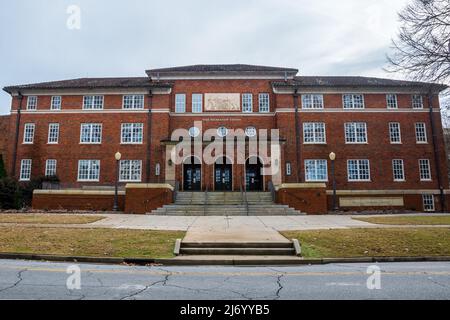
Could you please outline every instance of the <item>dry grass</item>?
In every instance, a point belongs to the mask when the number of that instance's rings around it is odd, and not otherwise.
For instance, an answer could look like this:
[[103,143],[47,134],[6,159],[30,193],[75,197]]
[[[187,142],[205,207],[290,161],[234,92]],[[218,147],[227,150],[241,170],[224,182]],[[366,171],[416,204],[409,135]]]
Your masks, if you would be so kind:
[[0,214],[0,223],[6,223],[29,224],[87,224],[95,222],[103,219],[106,217],[98,216],[86,216],[74,215],[52,214]]
[[450,215],[433,215],[435,216],[429,215],[431,216],[401,216],[379,217],[354,217],[353,219],[371,223],[387,225],[450,225]]
[[127,230],[109,229],[93,229],[47,228],[33,227],[10,226],[6,227],[0,227],[0,252],[7,253],[24,253],[47,254],[78,256],[125,257],[162,258],[173,257],[173,251],[175,240],[184,237],[184,232],[168,231]]
[[333,230],[309,231],[295,231],[283,232],[283,235],[289,239],[297,238],[301,242],[303,255],[310,258],[319,258],[362,257],[385,256],[450,256],[450,228],[381,228],[379,229],[355,229]]

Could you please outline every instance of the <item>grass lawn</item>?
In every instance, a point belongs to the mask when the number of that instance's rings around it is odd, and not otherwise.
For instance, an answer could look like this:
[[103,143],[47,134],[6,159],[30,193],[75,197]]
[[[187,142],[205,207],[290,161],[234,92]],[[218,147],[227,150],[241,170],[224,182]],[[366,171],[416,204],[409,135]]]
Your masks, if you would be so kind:
[[392,256],[434,256],[439,255],[446,256],[450,256],[450,228],[414,228],[352,229],[309,231],[293,231],[283,232],[282,234],[289,239],[299,239],[302,249],[303,256],[309,258],[330,258],[353,257]]
[[379,224],[396,225],[450,225],[450,215],[436,216],[437,215],[431,216],[401,216],[379,217],[353,217],[353,219],[371,223]]
[[0,214],[0,223],[7,223],[30,224],[86,224],[95,222],[103,219],[106,217],[96,216],[85,216],[73,215],[51,214]]
[[10,227],[0,227],[0,252],[7,253],[25,253],[48,254],[79,256],[123,257],[156,258],[169,258],[173,256],[174,243],[176,239],[184,237],[184,232],[170,231],[158,231],[115,229],[92,229],[50,228],[30,227],[12,226]]

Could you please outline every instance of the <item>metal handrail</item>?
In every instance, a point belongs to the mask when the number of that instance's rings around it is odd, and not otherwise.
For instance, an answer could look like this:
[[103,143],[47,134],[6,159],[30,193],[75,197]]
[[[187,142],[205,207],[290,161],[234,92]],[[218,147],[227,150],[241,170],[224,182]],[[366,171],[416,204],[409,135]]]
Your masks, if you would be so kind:
[[269,181],[268,186],[268,188],[271,194],[272,201],[275,203],[276,201],[276,193],[275,188],[272,181]]
[[241,182],[241,187],[240,185],[242,199],[246,209],[246,213],[248,217],[249,215],[249,205],[248,201],[246,187],[242,180]]
[[203,211],[205,217],[206,215],[206,213],[208,201],[208,185],[206,185],[204,196],[204,204]]
[[178,181],[175,181],[173,196],[173,202],[175,203],[177,198],[178,192],[180,188],[180,185]]

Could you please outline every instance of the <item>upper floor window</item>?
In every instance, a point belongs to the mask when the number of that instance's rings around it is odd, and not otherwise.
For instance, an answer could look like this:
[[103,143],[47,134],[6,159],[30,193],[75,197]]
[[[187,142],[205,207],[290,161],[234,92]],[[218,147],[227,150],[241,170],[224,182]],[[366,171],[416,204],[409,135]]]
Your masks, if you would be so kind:
[[24,159],[22,160],[21,160],[20,179],[20,181],[29,181],[31,178],[32,159]]
[[369,160],[365,159],[361,159],[363,160],[347,160],[348,180],[351,181],[370,181],[370,167]]
[[102,133],[102,124],[97,124],[93,123],[95,124],[81,124],[81,126],[80,143],[87,144],[99,144],[101,143]]
[[24,126],[24,132],[23,143],[26,144],[33,144],[34,140],[35,128],[35,124],[33,123],[26,123]]
[[59,127],[60,129],[59,123],[51,123],[49,124],[48,139],[48,143],[51,144],[57,144],[59,139]]
[[413,109],[423,109],[423,99],[422,95],[413,95],[412,98],[412,105]]
[[429,181],[432,179],[431,176],[431,172],[430,163],[429,159],[420,159],[419,162],[419,170],[420,180],[423,181]]
[[183,113],[186,112],[186,95],[184,94],[176,94],[175,97],[175,112],[179,113]]
[[327,160],[305,160],[305,179],[307,182],[314,181],[326,181],[328,180],[327,171]]
[[78,169],[78,181],[91,181],[98,182],[100,177],[100,160],[79,160]]
[[124,95],[123,98],[123,109],[144,109],[144,95]]
[[389,127],[390,141],[392,144],[401,143],[401,136],[400,123],[395,122],[391,122],[390,124],[389,122]]
[[121,126],[121,143],[124,144],[141,144],[143,141],[143,123],[123,123]]
[[355,122],[353,123],[345,123],[345,142],[348,143],[367,143],[368,139],[367,138],[367,126],[365,122]]
[[38,97],[36,96],[28,96],[27,101],[27,110],[36,110],[37,108]]
[[142,161],[140,160],[121,160],[120,163],[119,176],[119,180],[122,182],[139,182],[141,181]]
[[195,113],[201,113],[203,110],[203,95],[201,94],[193,94],[192,97],[192,112]]
[[52,96],[51,99],[51,110],[61,110],[62,101],[62,97],[60,96]]
[[416,139],[416,143],[427,143],[427,138],[426,127],[425,123],[421,123],[416,123],[415,125]]
[[402,159],[396,159],[392,160],[393,173],[393,177],[394,181],[404,181],[405,179],[404,167],[404,163]]
[[255,137],[257,134],[257,129],[255,127],[251,126],[250,126],[245,129],[245,135],[250,138],[253,137]]
[[93,96],[84,96],[83,101],[83,109],[87,110],[94,109],[103,109],[104,97],[99,95],[95,95]]
[[387,104],[387,108],[390,109],[396,109],[398,108],[398,104],[397,95],[395,94],[387,94],[386,96]]
[[302,108],[307,109],[323,109],[324,105],[323,100],[323,95],[319,94],[305,94],[303,95],[302,96]]
[[326,143],[325,123],[319,122],[312,122],[308,123],[304,123],[303,126],[303,131],[304,143]]
[[56,176],[57,162],[57,160],[53,159],[48,159],[47,161],[46,159],[45,176],[49,177],[53,176]]
[[343,97],[343,108],[346,109],[363,109],[364,107],[364,98],[362,94],[344,94]]
[[253,95],[250,93],[246,93],[242,95],[242,111],[245,112],[253,112]]
[[262,93],[260,94],[259,95],[259,112],[269,112],[270,110],[270,98],[268,93]]

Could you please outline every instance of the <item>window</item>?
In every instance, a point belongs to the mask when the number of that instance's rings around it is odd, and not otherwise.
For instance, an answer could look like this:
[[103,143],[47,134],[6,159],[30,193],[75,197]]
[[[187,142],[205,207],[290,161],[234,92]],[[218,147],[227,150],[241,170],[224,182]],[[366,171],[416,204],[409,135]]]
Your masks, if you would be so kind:
[[225,127],[220,127],[217,129],[217,133],[219,137],[223,137],[222,138],[227,136],[228,134],[228,129]]
[[433,194],[424,194],[422,195],[423,205],[423,210],[426,211],[430,212],[431,211],[435,211],[434,196]]
[[78,169],[78,181],[99,181],[100,171],[100,160],[79,160]]
[[326,143],[325,123],[317,122],[315,123],[304,123],[303,125],[303,129],[304,143]]
[[144,109],[144,95],[124,95],[123,98],[123,109]]
[[364,98],[362,94],[344,94],[343,97],[343,105],[344,109],[363,109],[364,107]]
[[203,95],[201,94],[193,94],[192,97],[192,112],[195,113],[201,113],[203,109],[202,105],[203,103]]
[[31,172],[32,160],[30,159],[24,159],[22,160],[21,160],[20,179],[20,181],[29,181],[31,178]]
[[27,99],[27,110],[35,110],[37,109],[37,105],[38,97],[36,96],[29,96]]
[[143,141],[143,124],[141,123],[123,123],[121,126],[121,143],[124,144],[141,144]]
[[267,93],[262,93],[260,94],[259,95],[259,112],[269,112],[270,110],[269,94]]
[[51,101],[51,110],[61,110],[62,98],[61,96],[52,96]]
[[35,125],[34,123],[26,123],[24,126],[24,136],[23,143],[26,144],[33,144],[34,141]]
[[257,129],[255,127],[251,126],[250,126],[245,129],[245,133],[247,137],[255,137],[257,134]]
[[416,123],[415,125],[416,139],[416,143],[427,143],[427,140],[426,127],[425,123]]
[[362,160],[348,160],[347,163],[348,177],[348,181],[370,181],[370,167],[369,160],[364,159]]
[[387,94],[386,96],[387,104],[387,108],[390,109],[396,109],[398,108],[398,104],[397,95],[395,94]]
[[243,107],[242,111],[245,112],[253,112],[253,96],[251,93],[247,93],[242,95],[242,103]]
[[345,126],[345,142],[348,143],[367,143],[367,127],[366,123],[362,122],[357,122],[355,123],[346,123]]
[[328,180],[327,171],[327,160],[305,160],[305,180],[309,182],[310,181],[326,181]]
[[394,181],[405,181],[404,166],[403,160],[401,159],[394,159],[393,161],[392,159],[393,173],[393,177]]
[[56,176],[57,160],[53,159],[48,159],[47,161],[46,159],[45,176],[49,177],[50,176]]
[[120,171],[119,180],[122,182],[135,181],[140,182],[141,180],[141,173],[142,161],[138,160],[121,160],[120,162],[120,166],[119,173]]
[[200,134],[200,129],[197,127],[191,127],[188,132],[189,132],[189,136],[193,138],[195,138],[199,136]]
[[48,143],[51,144],[57,144],[59,139],[59,123],[50,123],[49,126],[48,139]]
[[86,144],[99,144],[101,143],[102,133],[102,124],[81,124],[81,127],[80,142]]
[[292,172],[291,164],[292,163],[288,162],[286,164],[286,175],[289,176],[293,173]]
[[394,122],[390,123],[389,124],[389,130],[390,140],[391,144],[401,143],[401,136],[400,123]]
[[104,96],[84,96],[83,101],[83,109],[87,110],[94,109],[103,109]]
[[420,180],[423,181],[430,181],[431,179],[431,174],[430,163],[429,159],[420,159],[419,162],[419,168]]
[[323,95],[319,94],[304,94],[306,95],[302,95],[302,108],[305,109],[323,109],[324,105],[323,100]]
[[161,167],[160,163],[157,163],[155,166],[155,176],[160,176],[161,172]]
[[420,95],[413,95],[412,98],[412,108],[415,109],[423,109],[423,97]]
[[186,95],[184,94],[176,94],[175,97],[175,112],[179,113],[183,113],[186,112]]

